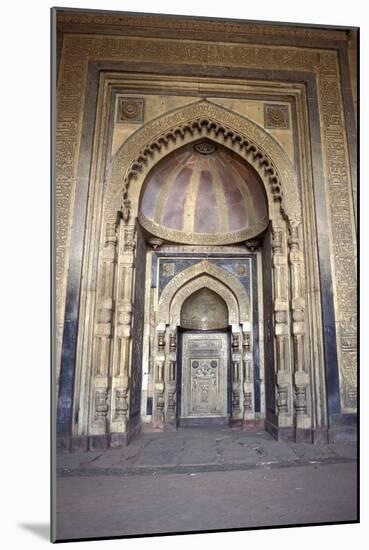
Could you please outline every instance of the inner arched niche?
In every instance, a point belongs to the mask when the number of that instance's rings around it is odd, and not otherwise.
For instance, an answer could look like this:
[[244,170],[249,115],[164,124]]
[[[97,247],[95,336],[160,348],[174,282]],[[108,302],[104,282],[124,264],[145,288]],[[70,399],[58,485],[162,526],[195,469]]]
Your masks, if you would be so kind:
[[224,300],[215,292],[207,288],[201,288],[190,295],[184,302],[181,309],[180,318],[180,324],[182,328],[187,329],[201,330],[222,329],[227,328],[229,324],[228,315],[228,309]]
[[223,146],[208,139],[202,139],[181,147],[160,160],[148,173],[141,193],[139,215],[139,221],[146,231],[152,235],[169,241],[187,244],[228,244],[240,242],[257,236],[266,229],[269,219],[266,193],[260,177],[252,166],[234,152]]

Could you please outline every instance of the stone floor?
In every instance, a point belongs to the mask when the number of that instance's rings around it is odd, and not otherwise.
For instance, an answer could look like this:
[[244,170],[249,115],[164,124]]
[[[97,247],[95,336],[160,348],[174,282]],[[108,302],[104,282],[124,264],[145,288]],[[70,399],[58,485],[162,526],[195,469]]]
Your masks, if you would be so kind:
[[56,526],[57,540],[70,540],[83,538],[197,531],[334,522],[351,522],[357,520],[357,504],[356,445],[347,443],[314,446],[306,443],[278,443],[268,434],[262,431],[242,432],[229,429],[203,430],[187,428],[173,433],[142,434],[127,447],[98,453],[76,453],[57,456],[58,475],[56,485]]
[[59,476],[104,475],[126,475],[152,473],[187,473],[193,471],[220,471],[259,468],[264,466],[279,467],[303,464],[348,462],[356,460],[356,443],[317,444],[276,442],[266,431],[255,430],[244,432],[228,428],[220,429],[197,429],[183,428],[176,432],[141,434],[126,447],[96,452],[81,452],[57,455],[57,471]]

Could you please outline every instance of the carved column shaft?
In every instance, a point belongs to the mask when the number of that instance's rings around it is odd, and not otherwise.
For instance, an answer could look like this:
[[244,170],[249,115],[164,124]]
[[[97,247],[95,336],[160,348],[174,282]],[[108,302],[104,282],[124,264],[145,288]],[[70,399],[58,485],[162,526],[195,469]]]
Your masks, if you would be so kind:
[[254,391],[253,368],[253,343],[252,338],[251,323],[244,323],[244,328],[242,342],[243,390],[243,420],[251,420],[255,418],[254,407]]
[[156,349],[154,365],[154,396],[153,419],[154,424],[161,424],[164,422],[165,412],[165,373],[166,351],[167,340],[165,326],[158,326],[156,332],[156,340],[155,345]]
[[176,415],[176,375],[177,345],[177,337],[176,330],[169,330],[168,339],[168,356],[167,371],[166,380],[167,378],[166,387],[167,390],[166,395],[166,420],[171,421],[175,421]]
[[278,417],[279,417],[278,423],[282,426],[290,426],[292,422],[291,397],[292,390],[291,377],[290,354],[289,327],[288,319],[289,299],[288,284],[289,286],[288,270],[286,250],[286,240],[285,229],[281,227],[275,227],[273,230],[273,238],[272,242],[273,258],[274,302],[275,337],[276,345],[277,398]]
[[309,384],[309,378],[305,362],[305,309],[304,286],[304,261],[299,231],[301,226],[295,222],[289,225],[289,259],[291,283],[291,301],[292,329],[294,348],[294,375],[295,397],[296,427],[306,428],[310,426],[310,422],[307,416],[307,392]]
[[241,390],[240,369],[240,365],[242,358],[242,347],[241,332],[233,331],[231,335],[232,359],[232,370],[231,374],[232,384],[232,418],[238,418],[241,413],[241,408],[240,404],[241,398]]
[[240,381],[239,369],[240,369],[239,361],[237,359],[233,361],[233,381],[237,383]]
[[105,434],[109,407],[109,389],[108,385],[109,377],[109,367],[111,354],[110,343],[112,328],[112,320],[114,305],[113,292],[114,294],[114,276],[116,257],[116,248],[117,238],[115,224],[114,222],[107,222],[105,229],[104,242],[101,254],[98,288],[97,316],[96,320],[92,362],[93,374],[92,392],[91,401],[94,404],[91,410],[90,425],[90,434]]
[[129,392],[131,349],[132,345],[131,338],[131,330],[133,306],[133,290],[134,268],[136,241],[135,228],[124,224],[124,220],[121,217],[118,228],[118,255],[115,293],[116,301],[115,324],[114,335],[112,343],[113,353],[113,359],[111,377],[111,383],[112,387],[111,400],[110,431],[114,433],[121,433],[126,431],[129,417]]

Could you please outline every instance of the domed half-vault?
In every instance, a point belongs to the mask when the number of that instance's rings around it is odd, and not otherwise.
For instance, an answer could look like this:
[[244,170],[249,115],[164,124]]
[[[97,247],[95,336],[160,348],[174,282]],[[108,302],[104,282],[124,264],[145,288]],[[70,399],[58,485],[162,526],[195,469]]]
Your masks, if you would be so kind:
[[139,216],[141,225],[152,234],[170,241],[198,244],[226,244],[252,238],[264,231],[268,223],[268,212],[266,195],[261,181],[255,170],[240,157],[224,147],[209,140],[202,140],[183,147],[170,154],[159,162],[148,175],[142,192]]
[[186,299],[182,306],[180,320],[182,328],[199,330],[222,329],[228,327],[228,309],[226,304],[220,296],[208,288],[202,288],[195,292]]

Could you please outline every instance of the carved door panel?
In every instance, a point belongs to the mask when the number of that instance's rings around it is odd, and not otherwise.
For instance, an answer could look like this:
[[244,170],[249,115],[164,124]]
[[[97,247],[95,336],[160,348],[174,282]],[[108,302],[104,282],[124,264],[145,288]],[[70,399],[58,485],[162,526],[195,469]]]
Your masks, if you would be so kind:
[[183,338],[182,361],[182,417],[227,417],[227,350],[228,342],[226,333],[184,333]]

